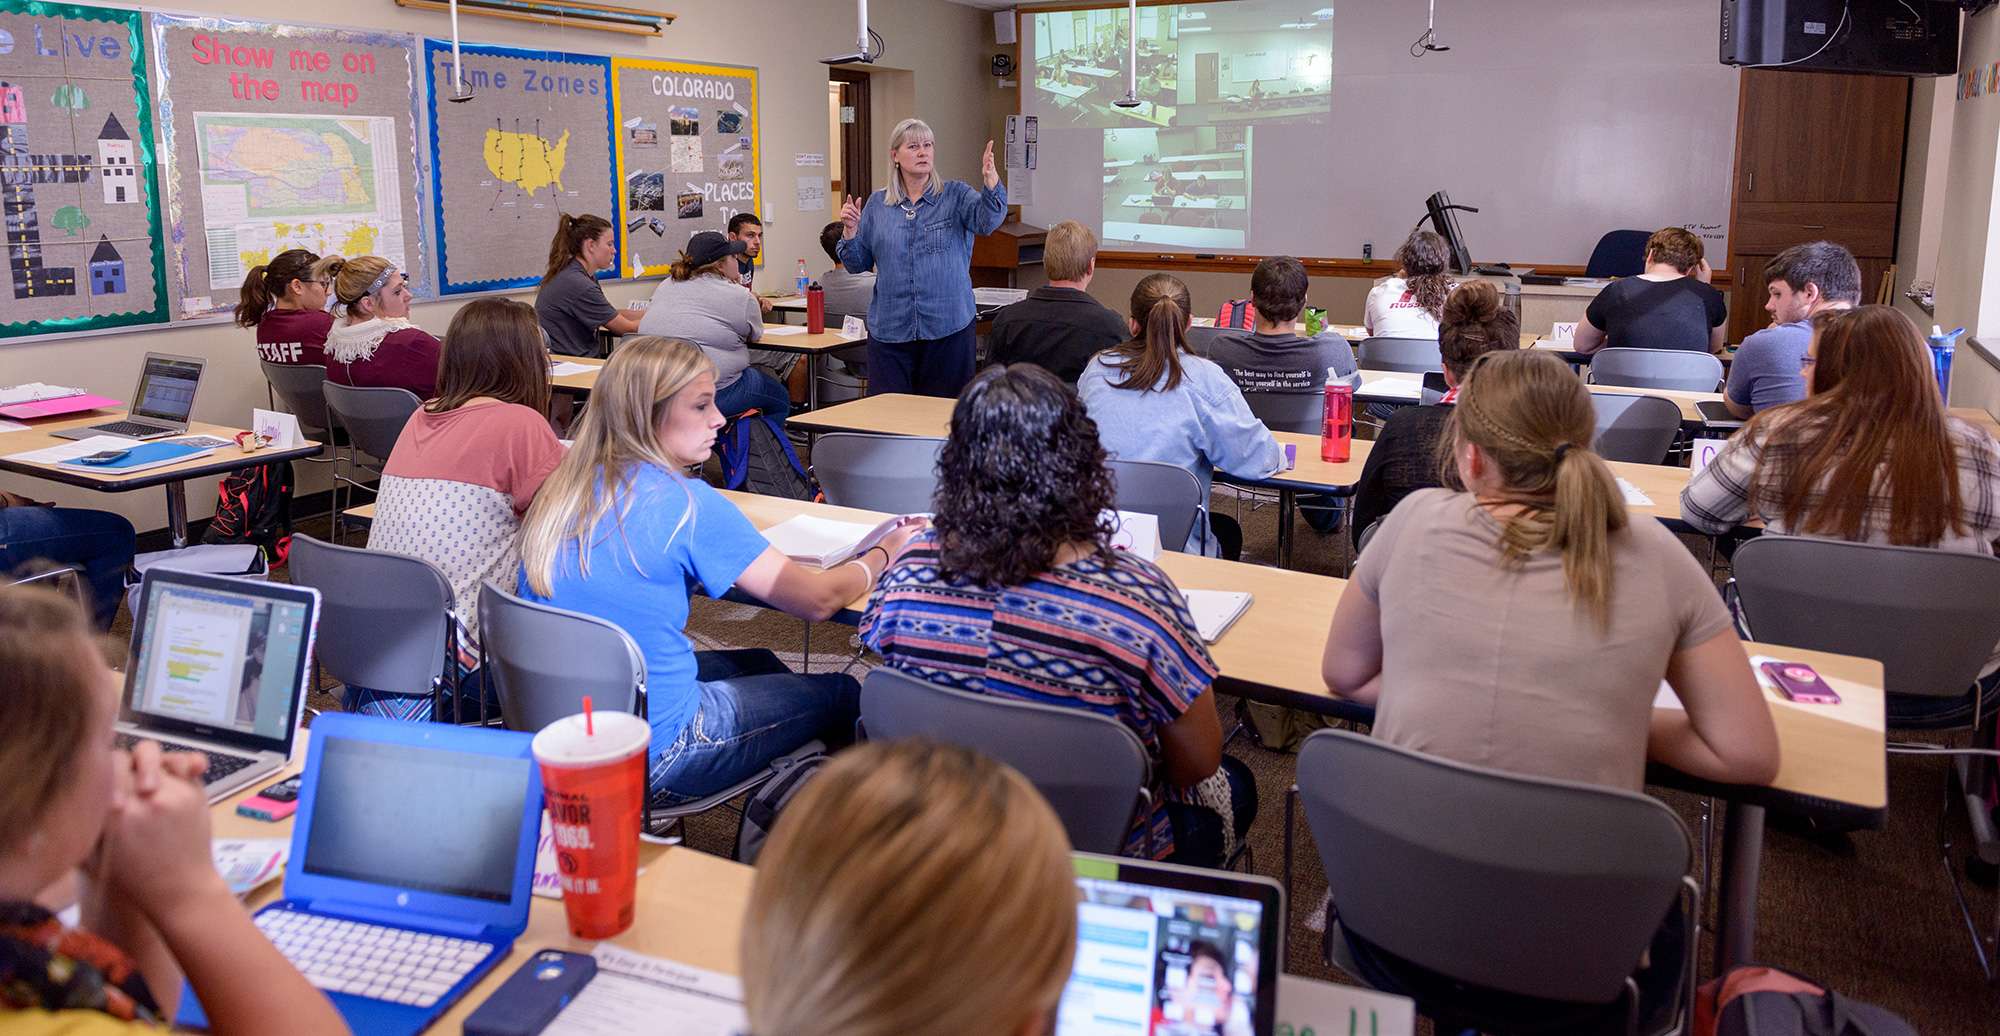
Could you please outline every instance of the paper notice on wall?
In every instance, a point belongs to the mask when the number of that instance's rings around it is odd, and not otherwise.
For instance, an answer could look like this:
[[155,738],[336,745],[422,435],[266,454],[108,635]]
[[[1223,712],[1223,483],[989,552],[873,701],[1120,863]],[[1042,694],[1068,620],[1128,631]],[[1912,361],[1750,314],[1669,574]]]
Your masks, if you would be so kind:
[[1004,183],[1007,193],[1007,204],[1011,206],[1025,206],[1034,204],[1033,193],[1034,174],[1027,169],[1010,166],[1005,171]]
[[828,206],[828,188],[827,179],[822,176],[801,176],[796,178],[796,206],[798,212],[812,212],[825,211]]
[[822,153],[795,153],[795,166],[801,168],[823,168],[826,164],[826,156]]

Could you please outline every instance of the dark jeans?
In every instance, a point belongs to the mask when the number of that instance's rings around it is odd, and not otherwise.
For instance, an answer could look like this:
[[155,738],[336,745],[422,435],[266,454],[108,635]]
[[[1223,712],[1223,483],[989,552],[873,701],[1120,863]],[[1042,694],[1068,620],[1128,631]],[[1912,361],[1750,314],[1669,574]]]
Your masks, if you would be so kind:
[[954,333],[937,339],[902,342],[884,342],[871,337],[867,340],[866,357],[869,374],[868,394],[909,393],[954,399],[974,374],[976,344],[975,321]]
[[[1886,723],[1891,729],[1952,729],[1972,725],[1976,693],[1969,691],[1964,696],[1944,698],[1891,693],[1885,696]],[[1980,720],[1991,719],[2000,709],[2000,671],[1979,680]]]
[[[1226,864],[1221,815],[1200,805],[1170,802],[1165,805],[1174,834],[1175,850],[1167,862],[1199,867],[1218,868]],[[1241,843],[1255,818],[1258,802],[1255,778],[1247,765],[1225,753],[1221,759],[1221,768],[1230,783],[1235,840]]]
[[845,674],[794,674],[769,650],[696,652],[698,705],[694,717],[650,765],[650,783],[655,804],[674,805],[715,794],[759,773],[773,760],[817,738],[832,749],[851,744],[859,707],[859,682]]
[[715,403],[717,408],[726,418],[734,418],[753,408],[781,422],[789,416],[791,403],[788,390],[767,372],[754,366],[744,368],[737,380],[716,392]]
[[109,629],[123,596],[124,580],[135,555],[135,531],[131,523],[121,515],[94,510],[54,507],[0,507],[0,580],[33,561],[82,568],[96,625]]

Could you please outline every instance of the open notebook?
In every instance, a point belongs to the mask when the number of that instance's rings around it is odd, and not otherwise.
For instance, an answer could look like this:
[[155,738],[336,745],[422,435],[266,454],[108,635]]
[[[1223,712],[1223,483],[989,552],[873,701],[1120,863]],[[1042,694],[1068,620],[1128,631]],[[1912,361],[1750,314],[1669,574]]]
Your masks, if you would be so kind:
[[873,525],[835,520],[811,515],[797,515],[763,531],[766,540],[793,561],[825,569],[844,563],[875,546],[906,518],[927,516],[898,516]]
[[1210,590],[1182,590],[1196,625],[1197,631],[1205,642],[1214,644],[1245,613],[1252,602],[1252,594],[1245,592]]

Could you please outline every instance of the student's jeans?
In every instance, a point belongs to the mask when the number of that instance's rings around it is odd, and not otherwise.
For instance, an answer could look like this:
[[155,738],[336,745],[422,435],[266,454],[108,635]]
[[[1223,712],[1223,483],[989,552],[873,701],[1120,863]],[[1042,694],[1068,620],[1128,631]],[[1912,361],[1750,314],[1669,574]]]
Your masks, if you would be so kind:
[[124,581],[135,554],[135,531],[131,523],[121,515],[96,510],[34,506],[0,507],[0,582],[10,581],[12,576],[31,574],[30,562],[61,566],[72,565],[82,569],[96,623],[100,629],[109,629],[123,597]]
[[753,408],[781,422],[789,416],[791,403],[788,390],[767,372],[755,366],[745,367],[738,379],[716,392],[715,405],[725,418],[733,418]]
[[899,342],[886,342],[869,337],[866,347],[866,361],[868,365],[868,394],[906,393],[955,399],[974,374],[976,345],[975,321],[956,332],[941,338]]
[[794,674],[769,650],[696,652],[698,705],[694,716],[669,745],[649,762],[652,799],[657,806],[672,806],[714,794],[758,774],[775,759],[817,738],[831,750],[851,744],[859,711],[859,682],[845,674]]

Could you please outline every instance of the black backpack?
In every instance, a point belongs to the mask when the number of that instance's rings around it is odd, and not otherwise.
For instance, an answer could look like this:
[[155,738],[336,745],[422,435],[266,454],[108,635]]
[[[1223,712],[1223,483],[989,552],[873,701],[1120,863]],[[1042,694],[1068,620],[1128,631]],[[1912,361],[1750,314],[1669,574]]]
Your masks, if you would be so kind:
[[736,841],[735,860],[745,864],[754,864],[781,811],[830,760],[829,756],[817,748],[815,743],[772,762],[773,777],[754,791],[744,805]]
[[219,483],[216,513],[202,536],[204,544],[250,543],[260,546],[269,565],[282,565],[288,556],[292,530],[290,508],[294,487],[294,473],[291,461],[276,461],[232,472]]

